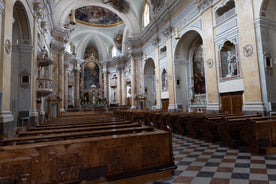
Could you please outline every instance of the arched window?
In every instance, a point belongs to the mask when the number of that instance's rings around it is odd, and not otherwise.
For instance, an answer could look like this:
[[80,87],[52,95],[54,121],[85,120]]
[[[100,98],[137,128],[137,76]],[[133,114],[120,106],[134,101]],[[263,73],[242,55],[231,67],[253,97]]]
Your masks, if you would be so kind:
[[150,22],[150,13],[149,4],[146,2],[144,6],[143,17],[143,27],[146,27]]
[[223,22],[231,17],[235,15],[235,1],[233,0],[229,0],[227,3],[216,10],[215,15],[216,20],[216,24],[219,24]]
[[114,45],[111,50],[111,53],[112,57],[118,56],[117,55],[117,51]]

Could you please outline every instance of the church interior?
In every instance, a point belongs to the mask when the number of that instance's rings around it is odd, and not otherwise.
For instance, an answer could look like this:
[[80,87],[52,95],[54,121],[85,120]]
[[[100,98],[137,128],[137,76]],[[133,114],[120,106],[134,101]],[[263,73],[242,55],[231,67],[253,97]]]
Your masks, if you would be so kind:
[[202,183],[265,184],[276,183],[276,73],[276,0],[97,0],[0,0],[0,59],[0,184],[29,183],[61,183],[72,184],[77,183],[100,184],[155,184]]

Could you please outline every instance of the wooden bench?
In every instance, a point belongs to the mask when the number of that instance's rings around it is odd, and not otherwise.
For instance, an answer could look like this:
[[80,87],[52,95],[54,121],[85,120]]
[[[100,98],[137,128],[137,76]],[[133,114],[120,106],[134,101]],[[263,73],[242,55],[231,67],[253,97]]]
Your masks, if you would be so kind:
[[241,135],[243,139],[246,143],[246,146],[248,150],[249,151],[256,154],[275,154],[276,152],[276,117],[274,116],[268,116],[266,117],[254,118],[248,119],[247,123],[248,122],[246,127],[242,130]]
[[75,127],[71,127],[55,129],[47,130],[39,130],[25,131],[19,132],[18,137],[28,136],[33,135],[42,135],[55,134],[66,133],[75,132],[90,131],[103,130],[114,129],[125,128],[138,127],[142,127],[137,123],[127,123],[125,124],[118,124],[120,125],[115,124],[111,125],[93,126]]
[[88,137],[106,136],[109,135],[118,135],[123,134],[136,133],[146,131],[154,131],[153,127],[149,127],[143,126],[144,127],[139,127],[121,128],[115,129],[115,128],[104,130],[97,130],[85,131],[77,132],[63,133],[47,135],[43,135],[31,136],[23,137],[5,138],[2,140],[2,144],[7,145],[24,144],[38,142],[52,141],[61,140],[67,140],[79,138]]
[[128,124],[131,122],[129,121],[117,121],[115,122],[108,122],[94,123],[94,122],[73,124],[61,124],[57,125],[41,126],[30,127],[26,130],[30,131],[43,130],[60,129],[68,128],[85,127],[93,127],[107,125],[119,125]]
[[[155,131],[136,133],[124,134],[113,136],[90,137],[66,140],[61,140],[28,144],[21,145],[5,146],[0,147],[0,182],[8,181],[16,181],[16,183],[80,183],[83,181],[92,181],[103,177],[108,182],[139,177],[139,180],[134,180],[133,184],[140,184],[148,182],[152,180],[151,175],[155,175],[155,179],[171,176],[173,171],[176,167],[173,158],[171,133],[166,131],[156,130]],[[128,183],[132,184],[130,179]]]
[[220,139],[223,145],[226,146],[236,148],[240,147],[245,145],[245,143],[241,136],[241,131],[242,133],[243,128],[247,126],[248,119],[262,116],[261,114],[253,114],[251,115],[233,116],[223,117],[224,121],[220,123],[219,124],[217,130],[220,137]]

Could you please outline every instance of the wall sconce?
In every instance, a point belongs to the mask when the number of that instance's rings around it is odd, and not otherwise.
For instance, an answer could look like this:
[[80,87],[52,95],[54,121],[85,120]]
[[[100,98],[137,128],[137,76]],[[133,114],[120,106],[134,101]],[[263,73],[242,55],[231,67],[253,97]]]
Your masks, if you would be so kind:
[[179,31],[178,28],[176,28],[175,33],[175,38],[176,40],[180,39],[179,35]]

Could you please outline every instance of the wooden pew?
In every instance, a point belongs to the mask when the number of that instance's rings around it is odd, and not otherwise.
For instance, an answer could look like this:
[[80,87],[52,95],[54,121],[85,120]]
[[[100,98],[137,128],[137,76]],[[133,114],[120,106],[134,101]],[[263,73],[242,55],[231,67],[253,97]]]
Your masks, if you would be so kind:
[[20,132],[19,133],[17,136],[18,137],[38,135],[45,135],[52,134],[67,133],[74,132],[91,131],[99,130],[116,129],[123,128],[138,127],[142,127],[137,123],[129,123],[125,124],[121,124],[117,125],[117,124],[110,125],[94,126],[76,127],[61,128],[57,129],[45,130],[46,129],[42,130],[24,131]]
[[217,130],[220,137],[220,139],[223,145],[226,146],[230,147],[237,148],[240,146],[246,145],[245,144],[245,143],[241,136],[241,132],[243,129],[243,128],[247,126],[247,120],[254,117],[259,117],[263,115],[259,114],[253,114],[251,115],[233,116],[223,117],[224,121],[220,123],[219,124]]
[[2,140],[2,144],[7,145],[24,144],[38,142],[53,141],[60,140],[77,139],[75,138],[92,137],[103,136],[112,135],[116,135],[134,133],[146,131],[154,131],[153,127],[150,127],[144,126],[142,127],[136,127],[112,129],[102,130],[97,130],[85,131],[77,132],[63,133],[47,135],[43,135],[31,136],[23,137],[5,138]]
[[105,126],[110,125],[119,125],[128,124],[131,122],[129,121],[120,121],[116,122],[107,122],[95,123],[91,122],[93,123],[89,123],[69,124],[71,125],[65,124],[66,125],[62,124],[57,125],[41,126],[30,127],[26,130],[30,131],[43,130],[60,129],[68,128],[85,127],[93,127],[107,125]]
[[252,118],[248,119],[247,122],[247,126],[243,128],[242,133],[241,131],[241,136],[246,143],[247,150],[251,152],[251,153],[260,154],[275,154],[276,152],[276,117],[274,116],[265,116],[267,117]]
[[187,125],[186,127],[188,121],[187,120],[189,116],[187,113],[181,113],[179,114],[178,114],[176,119],[173,123],[173,121],[168,122],[170,128],[171,127],[173,129],[173,133],[174,132],[181,135],[187,135],[188,133]]
[[[0,182],[7,181],[14,181],[19,184],[28,183],[80,183],[85,180],[89,182],[102,177],[109,181],[117,181],[121,179],[131,179],[139,176],[141,180],[134,180],[135,182],[128,181],[129,184],[141,184],[151,181],[151,174],[159,174],[157,178],[167,177],[172,174],[172,170],[176,168],[173,159],[171,132],[156,130],[153,132],[146,132],[125,134],[114,136],[107,136],[93,137],[37,143],[20,145],[6,146],[0,147]],[[144,178],[142,177],[148,175]]]
[[53,123],[52,122],[50,123],[38,125],[35,126],[36,128],[41,127],[62,126],[78,125],[83,124],[81,125],[90,124],[96,124],[113,123],[125,122],[129,122],[131,121],[119,120],[114,120],[116,121],[108,120],[90,120],[84,119],[80,120],[76,119],[73,121],[74,120],[67,122],[69,121],[63,121],[61,120],[57,122]]

